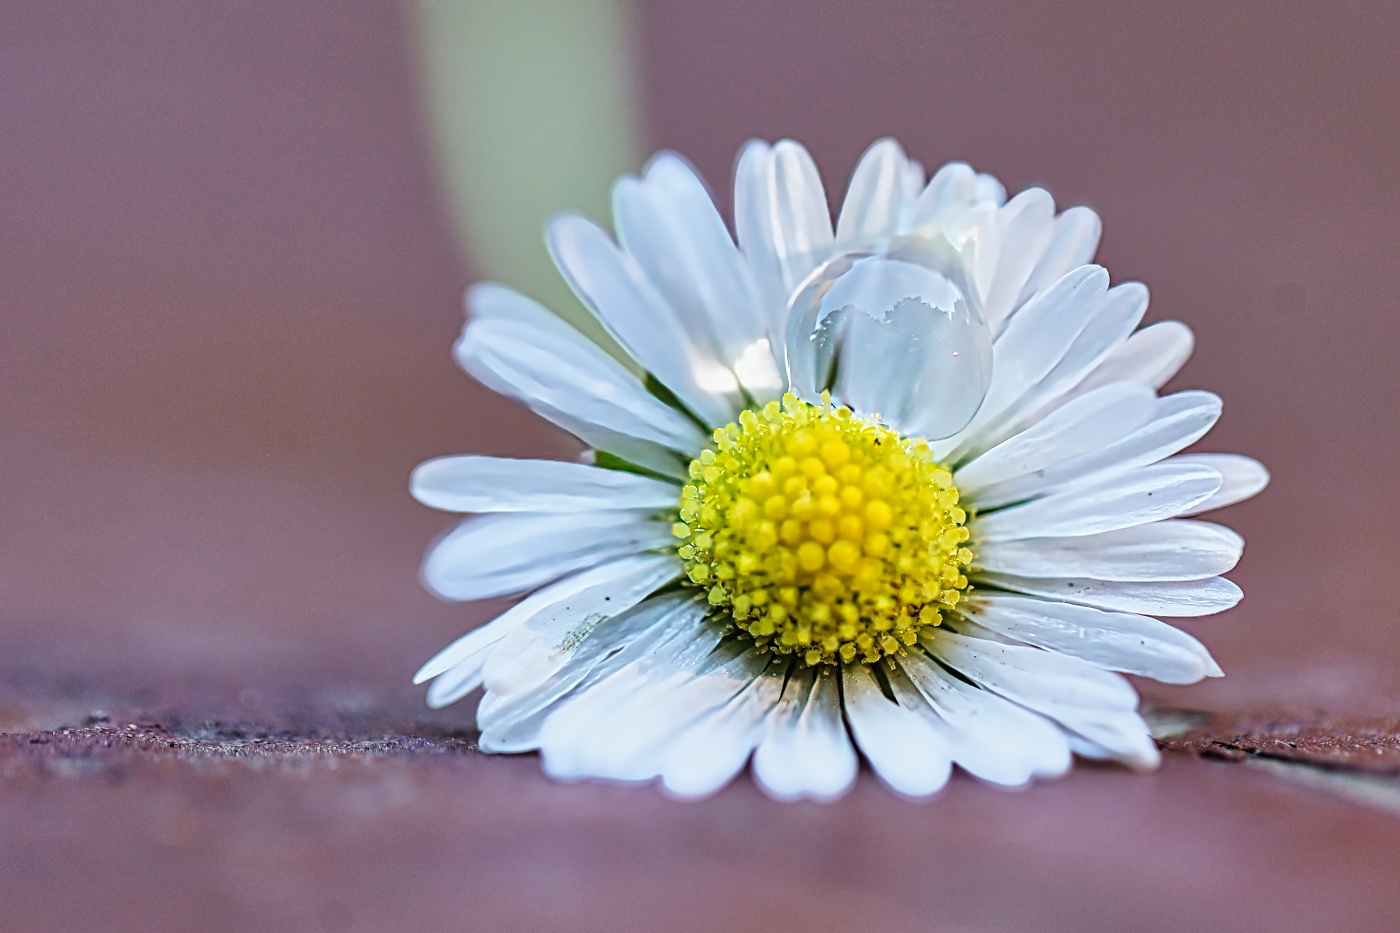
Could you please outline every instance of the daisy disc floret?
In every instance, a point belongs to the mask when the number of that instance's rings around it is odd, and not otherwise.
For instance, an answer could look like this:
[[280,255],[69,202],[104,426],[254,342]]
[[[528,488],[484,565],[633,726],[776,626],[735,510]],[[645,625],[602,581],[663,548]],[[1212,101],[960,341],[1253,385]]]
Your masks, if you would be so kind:
[[941,623],[943,610],[956,605],[968,582],[965,573],[973,554],[964,546],[969,534],[950,471],[939,465],[922,439],[908,439],[870,419],[858,418],[845,406],[807,404],[791,393],[714,432],[714,447],[691,462],[674,531],[689,582],[706,590],[708,604],[731,614],[736,625],[759,646],[776,653],[797,655],[805,665],[877,661],[916,645],[921,631]]

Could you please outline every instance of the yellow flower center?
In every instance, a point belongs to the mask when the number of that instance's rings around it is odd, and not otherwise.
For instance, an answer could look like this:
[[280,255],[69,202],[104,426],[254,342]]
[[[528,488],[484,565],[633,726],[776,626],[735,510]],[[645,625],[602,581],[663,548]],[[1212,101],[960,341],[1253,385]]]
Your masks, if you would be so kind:
[[783,654],[797,654],[808,665],[877,661],[916,643],[921,630],[941,623],[943,609],[955,605],[968,582],[964,572],[973,555],[964,545],[969,535],[950,472],[937,463],[924,440],[905,438],[871,420],[858,420],[848,408],[808,404],[791,394],[714,432],[715,447],[692,462],[674,530],[689,581],[707,589],[710,604],[728,610],[737,626],[762,647]]

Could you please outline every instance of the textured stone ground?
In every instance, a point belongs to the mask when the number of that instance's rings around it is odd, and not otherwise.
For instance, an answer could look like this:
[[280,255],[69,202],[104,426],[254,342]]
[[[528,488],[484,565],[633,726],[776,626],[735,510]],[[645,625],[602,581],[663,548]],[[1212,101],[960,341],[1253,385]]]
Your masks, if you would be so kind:
[[1276,710],[1273,714],[1257,713],[1214,716],[1184,732],[1174,734],[1163,743],[1166,748],[1231,761],[1243,761],[1254,756],[1373,776],[1400,776],[1400,717],[1340,718],[1315,713],[1304,717]]
[[933,802],[900,801],[868,774],[838,806],[780,805],[763,798],[746,777],[708,802],[675,803],[651,787],[552,784],[539,774],[536,758],[477,754],[472,733],[406,704],[298,700],[281,707],[260,696],[198,718],[178,711],[84,710],[75,700],[9,694],[0,738],[0,861],[6,929],[30,931],[469,930],[701,930],[1077,931],[1139,929],[1390,930],[1400,901],[1392,870],[1400,856],[1400,816],[1238,761],[1258,755],[1316,762],[1338,774],[1355,767],[1373,774],[1396,772],[1394,719],[1328,723],[1159,711],[1153,718],[1170,732],[1164,767],[1150,776],[1089,765],[1058,781],[1013,794],[959,777]]

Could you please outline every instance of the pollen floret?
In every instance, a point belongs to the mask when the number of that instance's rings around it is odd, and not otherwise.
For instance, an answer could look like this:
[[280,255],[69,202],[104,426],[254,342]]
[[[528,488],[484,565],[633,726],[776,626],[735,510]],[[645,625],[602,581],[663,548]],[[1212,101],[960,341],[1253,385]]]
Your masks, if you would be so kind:
[[729,611],[736,625],[761,646],[778,653],[797,654],[807,666],[861,660],[870,664],[916,643],[921,630],[940,624],[944,610],[956,604],[967,585],[968,533],[950,472],[938,464],[923,439],[907,439],[874,421],[858,419],[848,408],[804,403],[791,393],[714,432],[714,446],[691,463],[674,529],[690,583],[707,589],[710,605]]

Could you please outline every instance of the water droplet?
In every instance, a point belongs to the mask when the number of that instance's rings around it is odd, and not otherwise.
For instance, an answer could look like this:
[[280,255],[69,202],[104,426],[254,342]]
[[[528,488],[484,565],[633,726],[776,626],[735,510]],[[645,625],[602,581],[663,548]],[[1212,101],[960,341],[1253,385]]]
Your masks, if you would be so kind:
[[842,254],[830,260],[805,280],[791,300],[787,338],[789,375],[794,392],[812,402],[825,390],[863,416],[874,416],[906,435],[938,439],[950,436],[968,424],[984,400],[992,370],[992,337],[960,253],[940,237],[899,237],[878,251]]

